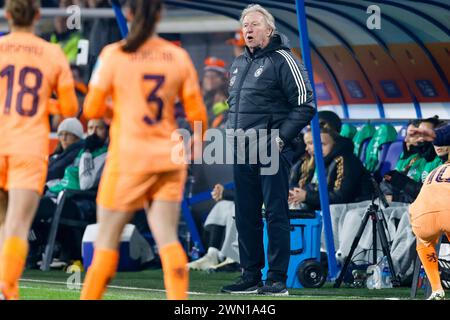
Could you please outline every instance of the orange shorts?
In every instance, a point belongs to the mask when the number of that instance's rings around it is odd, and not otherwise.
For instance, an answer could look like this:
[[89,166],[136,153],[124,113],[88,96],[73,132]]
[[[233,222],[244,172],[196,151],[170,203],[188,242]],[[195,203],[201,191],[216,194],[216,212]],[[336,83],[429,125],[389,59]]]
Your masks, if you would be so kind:
[[42,194],[46,180],[48,165],[48,160],[32,156],[16,155],[18,156],[0,156],[0,189],[8,190],[13,189],[24,189],[36,191],[40,194]]
[[100,206],[108,210],[123,212],[132,212],[146,207],[148,203],[154,200],[160,200],[178,202],[182,200],[187,171],[185,169],[159,173],[139,174],[129,174],[114,172],[109,172],[108,168],[106,165],[99,187],[97,202]]
[[444,232],[450,240],[450,211],[437,211],[420,215],[411,219],[411,224],[413,232],[416,236],[420,242],[426,246],[435,245]]

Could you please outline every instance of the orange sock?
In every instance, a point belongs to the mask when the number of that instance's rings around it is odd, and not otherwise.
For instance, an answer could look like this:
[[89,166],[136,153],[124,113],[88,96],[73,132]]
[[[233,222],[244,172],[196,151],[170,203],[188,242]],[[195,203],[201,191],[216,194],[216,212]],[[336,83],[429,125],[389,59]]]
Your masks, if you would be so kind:
[[433,291],[442,290],[441,280],[438,268],[438,258],[435,249],[433,245],[427,246],[423,245],[418,239],[417,252],[424,267],[427,276]]
[[3,286],[2,291],[6,299],[19,299],[18,282],[23,272],[28,252],[28,242],[25,240],[14,236],[5,240],[0,257],[0,286]]
[[95,249],[93,260],[86,276],[81,294],[81,300],[99,300],[101,299],[108,284],[115,274],[118,266],[119,258],[119,254],[117,250],[97,248],[99,249]]
[[178,241],[164,246],[159,250],[164,274],[164,281],[166,289],[167,300],[187,300],[187,293],[189,282],[189,278],[187,264],[188,262],[187,257],[180,243]]

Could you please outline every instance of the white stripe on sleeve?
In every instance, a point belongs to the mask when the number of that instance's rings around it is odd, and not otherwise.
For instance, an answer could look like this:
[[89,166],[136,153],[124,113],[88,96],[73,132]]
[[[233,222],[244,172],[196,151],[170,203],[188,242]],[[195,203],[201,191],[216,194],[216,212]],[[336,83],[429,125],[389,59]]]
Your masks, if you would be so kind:
[[283,56],[287,62],[291,71],[295,81],[298,88],[299,95],[298,98],[298,104],[300,105],[306,102],[307,98],[307,94],[306,85],[304,82],[302,75],[297,64],[291,56],[286,51],[282,50],[277,50],[276,52]]

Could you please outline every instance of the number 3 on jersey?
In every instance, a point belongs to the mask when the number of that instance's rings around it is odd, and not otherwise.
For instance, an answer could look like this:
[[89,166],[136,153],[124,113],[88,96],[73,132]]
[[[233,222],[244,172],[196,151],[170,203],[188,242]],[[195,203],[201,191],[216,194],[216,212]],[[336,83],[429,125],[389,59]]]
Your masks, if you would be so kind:
[[[37,111],[39,103],[39,91],[42,85],[42,81],[43,77],[42,72],[38,69],[30,67],[25,67],[20,70],[19,81],[20,90],[17,94],[16,101],[16,110],[20,115],[30,117],[34,116]],[[6,77],[7,82],[6,95],[4,110],[4,114],[10,114],[12,104],[15,70],[15,65],[9,65],[0,71],[0,79]],[[32,97],[31,109],[25,109],[23,105],[23,99],[26,94]],[[34,76],[35,80],[33,86],[28,85],[26,80],[29,74]]]
[[152,106],[154,102],[157,106],[156,118],[154,119],[147,115],[144,116],[143,121],[149,125],[153,125],[161,121],[162,116],[162,112],[164,105],[162,98],[158,96],[158,92],[164,83],[166,77],[163,75],[146,74],[142,77],[144,81],[151,81],[156,84],[147,96],[147,101],[149,105],[150,111],[151,109],[154,114]]

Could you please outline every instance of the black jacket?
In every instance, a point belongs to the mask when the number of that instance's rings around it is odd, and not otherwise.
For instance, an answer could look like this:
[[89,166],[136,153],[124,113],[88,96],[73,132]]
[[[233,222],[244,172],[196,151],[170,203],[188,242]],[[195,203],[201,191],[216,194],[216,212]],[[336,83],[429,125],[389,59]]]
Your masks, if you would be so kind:
[[65,170],[68,166],[72,164],[80,151],[85,145],[85,140],[79,140],[79,141],[71,145],[65,150],[60,153],[57,153],[50,156],[49,160],[47,177],[46,181],[50,181],[56,179],[62,179],[64,175]]
[[[353,144],[351,140],[339,137],[336,141],[333,149],[329,155],[324,158],[328,188],[329,204],[335,204],[357,202],[370,199],[372,192],[372,187],[369,174],[359,159],[353,153]],[[320,209],[320,200],[318,188],[318,183],[312,181],[314,172],[311,172],[305,189],[307,193],[305,203],[310,209]],[[291,187],[298,186],[299,175],[298,175],[300,163],[297,163],[292,170],[290,185]]]
[[228,102],[230,107],[227,124],[227,128],[248,130],[249,129],[280,129],[280,136],[286,144],[290,144],[294,138],[298,136],[300,132],[311,120],[316,112],[313,103],[313,94],[306,70],[296,59],[288,47],[286,37],[276,33],[271,39],[270,43],[263,49],[257,50],[252,54],[246,46],[244,54],[236,58],[230,69],[229,97]]

